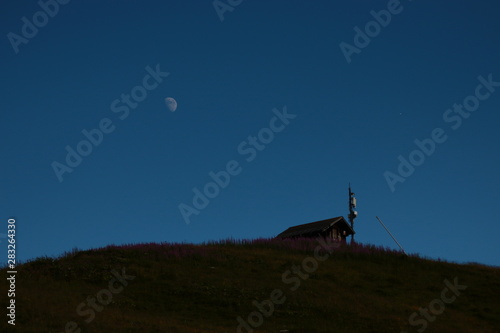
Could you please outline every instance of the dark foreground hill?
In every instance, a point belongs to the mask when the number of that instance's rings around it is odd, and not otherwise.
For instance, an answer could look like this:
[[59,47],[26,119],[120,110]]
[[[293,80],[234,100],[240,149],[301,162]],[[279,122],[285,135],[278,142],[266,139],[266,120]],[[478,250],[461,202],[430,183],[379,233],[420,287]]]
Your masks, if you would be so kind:
[[[124,246],[111,246],[102,249],[69,253],[59,258],[40,258],[19,266],[16,283],[16,326],[9,325],[4,313],[0,332],[72,332],[76,333],[93,332],[182,332],[367,332],[500,332],[500,269],[474,264],[462,265],[424,259],[366,245],[337,247],[311,240],[282,241],[274,240],[254,240],[250,241],[226,241],[202,245],[176,244],[144,244]],[[7,305],[7,295],[2,290],[2,304]],[[4,277],[3,290],[9,290]],[[3,268],[1,276],[9,276]]]

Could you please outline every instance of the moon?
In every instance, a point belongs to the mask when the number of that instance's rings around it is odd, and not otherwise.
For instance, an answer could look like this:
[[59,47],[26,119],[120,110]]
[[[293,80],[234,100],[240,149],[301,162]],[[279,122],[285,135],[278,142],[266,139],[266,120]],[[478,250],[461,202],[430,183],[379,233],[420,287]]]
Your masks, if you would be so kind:
[[167,97],[166,99],[165,97],[165,103],[169,110],[172,112],[176,111],[177,107],[177,103],[175,99],[171,97]]

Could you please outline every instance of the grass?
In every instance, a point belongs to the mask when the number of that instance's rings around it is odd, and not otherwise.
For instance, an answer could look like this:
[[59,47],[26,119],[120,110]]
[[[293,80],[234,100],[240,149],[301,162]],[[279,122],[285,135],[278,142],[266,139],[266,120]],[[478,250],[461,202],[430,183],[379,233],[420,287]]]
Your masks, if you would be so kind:
[[[352,332],[416,332],[423,324],[411,326],[408,320],[412,314],[440,297],[445,286],[444,279],[451,281],[456,277],[459,283],[468,287],[426,327],[426,332],[500,332],[500,269],[476,264],[465,265],[424,259],[414,255],[407,257],[398,252],[369,245],[342,246],[330,249],[330,253],[323,249],[315,254],[329,258],[323,261],[312,259],[319,242],[307,239],[291,240],[258,239],[254,240],[226,240],[199,245],[162,243],[134,244],[83,251],[73,250],[58,258],[38,258],[18,266],[16,286],[16,326],[7,325],[5,318],[0,326],[0,332],[65,332],[65,325],[72,321],[83,332],[180,332],[184,333],[207,332],[237,332],[238,316],[247,321],[249,315],[259,310],[252,302],[265,303],[276,288],[282,291],[283,304],[273,304],[274,310],[270,317],[262,316],[262,323],[255,332]],[[94,311],[95,318],[87,323],[90,315],[77,314],[77,307],[83,303],[85,311],[91,308],[85,304],[87,298],[107,289],[115,271],[122,272],[124,268],[127,274],[135,276],[122,291],[112,295],[112,301],[99,311]],[[311,272],[304,280],[292,272],[294,266],[303,264]],[[2,305],[7,303],[7,294],[1,292]],[[80,332],[75,328],[69,327],[68,332]],[[5,280],[3,290],[8,290]],[[301,268],[301,275],[307,273]]]

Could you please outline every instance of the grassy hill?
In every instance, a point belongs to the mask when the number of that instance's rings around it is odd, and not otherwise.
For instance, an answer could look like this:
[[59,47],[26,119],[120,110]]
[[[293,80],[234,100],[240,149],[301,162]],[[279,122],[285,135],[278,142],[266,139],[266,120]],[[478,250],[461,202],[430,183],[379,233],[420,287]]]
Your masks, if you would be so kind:
[[[110,247],[86,251],[74,251],[59,258],[39,258],[19,266],[16,283],[16,326],[7,325],[4,313],[0,332],[138,332],[180,332],[184,333],[207,332],[322,332],[500,332],[500,269],[476,264],[462,265],[425,259],[367,245],[339,246],[311,240],[282,241],[261,239],[249,241],[224,241],[201,245],[181,244],[142,244]],[[5,307],[7,295],[2,291],[0,298]],[[3,290],[9,290],[4,277]],[[3,268],[2,276],[8,275]]]

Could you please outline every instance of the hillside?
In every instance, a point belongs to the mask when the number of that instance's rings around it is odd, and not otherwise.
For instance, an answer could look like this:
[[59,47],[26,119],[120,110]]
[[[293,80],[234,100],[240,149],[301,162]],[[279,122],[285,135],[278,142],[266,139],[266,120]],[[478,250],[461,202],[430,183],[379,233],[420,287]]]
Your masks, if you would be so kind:
[[[109,247],[86,251],[74,251],[59,258],[39,258],[19,266],[16,283],[16,326],[7,325],[4,314],[0,332],[82,332],[135,332],[139,333],[160,332],[281,332],[396,332],[500,332],[500,269],[476,264],[462,265],[425,259],[367,245],[334,247],[311,240],[284,241],[263,239],[250,241],[224,241],[201,245],[181,244],[141,244]],[[2,304],[7,304],[6,293],[2,292]],[[419,308],[430,308],[429,313],[419,312]],[[9,290],[4,277],[3,290]],[[2,276],[8,275],[3,268]]]

